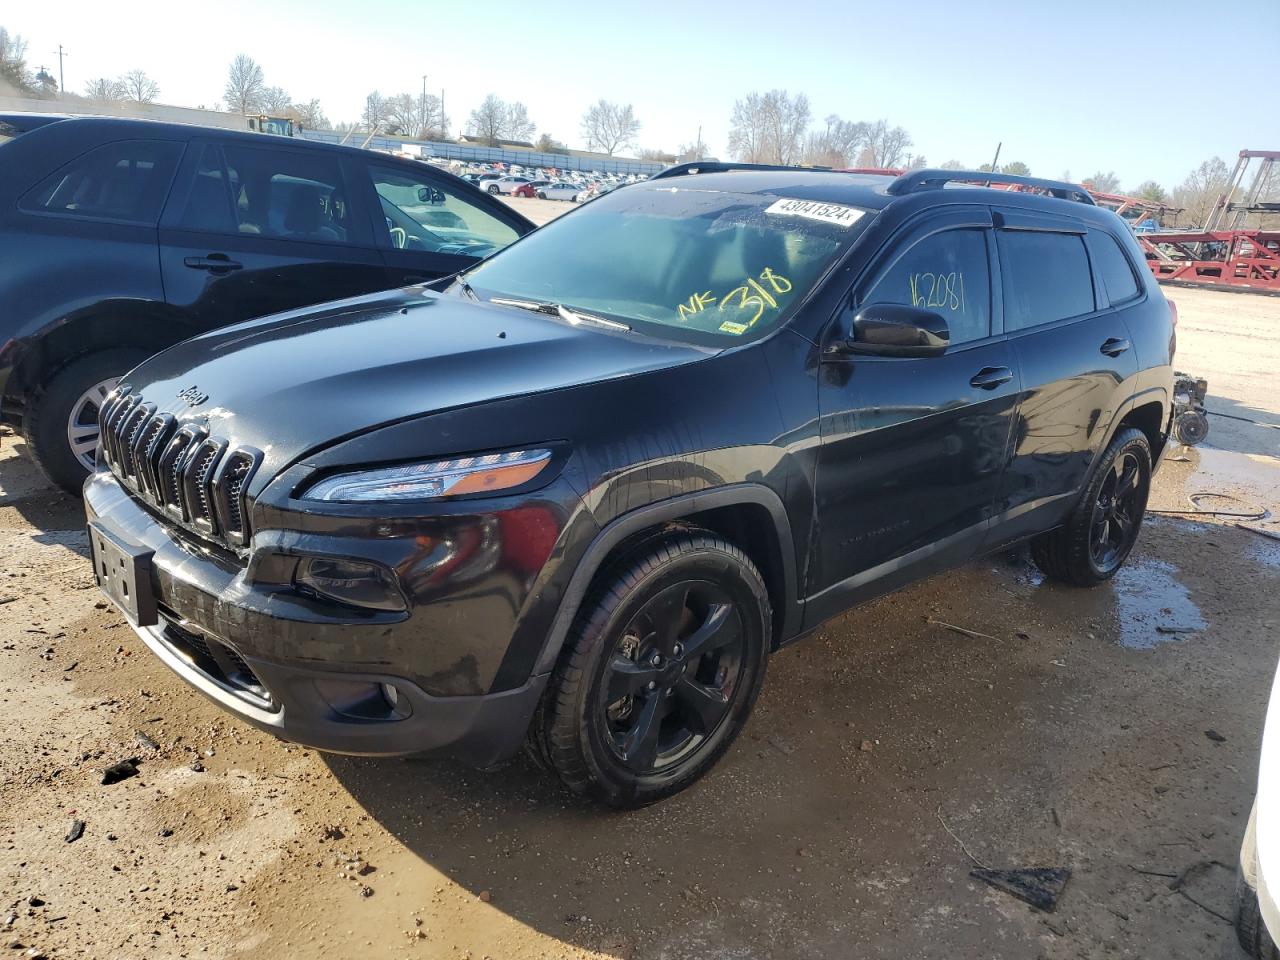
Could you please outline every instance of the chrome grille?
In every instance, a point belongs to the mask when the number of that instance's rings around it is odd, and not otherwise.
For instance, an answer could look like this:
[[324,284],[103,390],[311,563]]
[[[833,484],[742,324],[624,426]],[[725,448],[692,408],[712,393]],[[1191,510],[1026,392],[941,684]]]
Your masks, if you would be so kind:
[[248,542],[246,489],[262,458],[261,452],[241,446],[229,451],[226,440],[209,436],[205,427],[191,423],[180,427],[172,414],[163,413],[123,386],[103,406],[100,417],[102,456],[110,470],[132,494],[179,523],[207,537],[238,547]]

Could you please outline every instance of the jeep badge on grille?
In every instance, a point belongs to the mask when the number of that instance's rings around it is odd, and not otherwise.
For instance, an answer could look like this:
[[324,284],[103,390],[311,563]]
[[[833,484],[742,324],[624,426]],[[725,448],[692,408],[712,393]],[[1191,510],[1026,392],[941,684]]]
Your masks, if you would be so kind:
[[181,400],[192,406],[197,406],[207,401],[208,395],[200,391],[197,385],[193,385],[180,390],[177,395],[177,399]]

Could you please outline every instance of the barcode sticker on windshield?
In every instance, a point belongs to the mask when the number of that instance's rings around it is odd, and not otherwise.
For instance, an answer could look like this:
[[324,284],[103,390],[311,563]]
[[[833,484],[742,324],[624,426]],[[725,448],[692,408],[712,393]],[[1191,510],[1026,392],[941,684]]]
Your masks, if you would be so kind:
[[830,223],[847,229],[857,222],[863,215],[865,211],[849,206],[813,201],[794,199],[781,199],[766,208],[765,213],[769,214],[801,217]]

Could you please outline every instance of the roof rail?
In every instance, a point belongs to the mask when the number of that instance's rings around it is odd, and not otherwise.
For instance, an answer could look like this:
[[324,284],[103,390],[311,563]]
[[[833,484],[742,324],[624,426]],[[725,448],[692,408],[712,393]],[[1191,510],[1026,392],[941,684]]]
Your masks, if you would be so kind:
[[938,189],[951,182],[960,182],[983,186],[994,184],[1006,184],[1042,190],[1057,198],[1096,205],[1093,199],[1083,187],[1065,182],[992,172],[932,169],[910,170],[897,178],[886,188],[890,195],[901,195],[929,189]]
[[701,160],[676,164],[666,168],[650,177],[651,180],[702,173],[713,173],[735,171],[795,171],[812,170],[829,171],[830,167],[799,167],[792,165],[783,165],[729,162],[713,160]]

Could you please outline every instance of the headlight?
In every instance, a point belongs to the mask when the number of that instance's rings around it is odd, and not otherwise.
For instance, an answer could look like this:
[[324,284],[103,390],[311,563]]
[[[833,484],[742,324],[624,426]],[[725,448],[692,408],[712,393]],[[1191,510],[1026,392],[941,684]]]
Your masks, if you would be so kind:
[[335,502],[410,501],[468,494],[495,492],[520,486],[536,477],[551,461],[551,450],[532,449],[375,469],[336,475],[319,481],[302,495],[302,499]]

